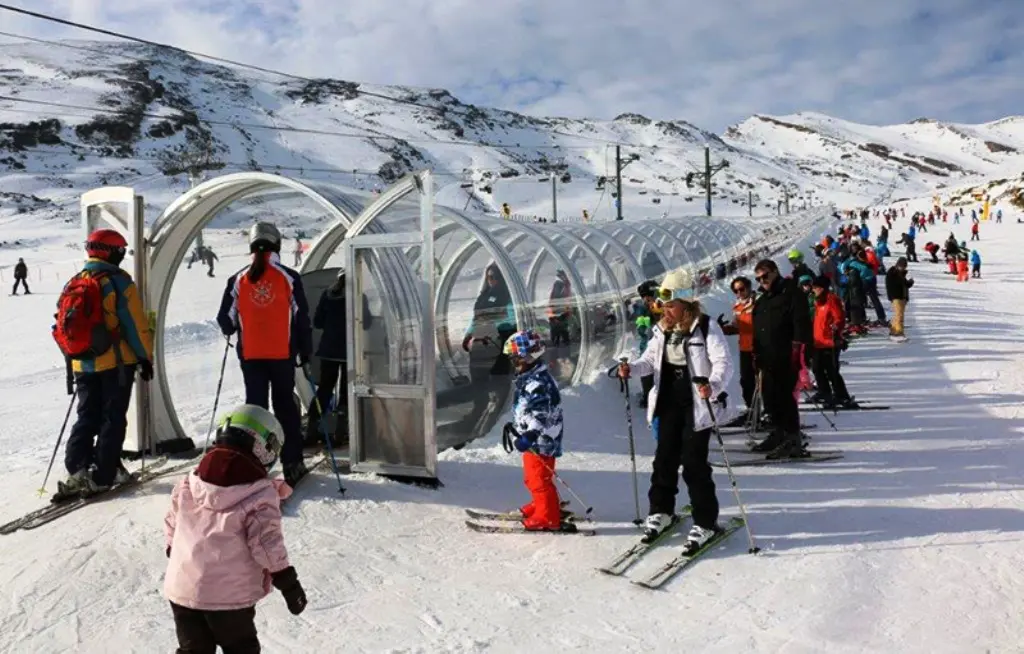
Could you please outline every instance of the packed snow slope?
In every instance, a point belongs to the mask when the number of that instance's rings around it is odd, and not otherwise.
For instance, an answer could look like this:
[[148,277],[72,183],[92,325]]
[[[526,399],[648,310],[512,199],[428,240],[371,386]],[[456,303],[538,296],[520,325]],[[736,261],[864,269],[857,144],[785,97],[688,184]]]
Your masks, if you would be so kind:
[[187,152],[193,165],[215,171],[259,170],[377,190],[413,169],[431,168],[439,177],[440,202],[495,213],[506,202],[515,214],[550,217],[552,213],[550,179],[556,177],[560,217],[607,219],[615,214],[612,183],[598,189],[599,177],[614,178],[614,143],[624,143],[623,157],[640,156],[624,169],[623,209],[627,217],[704,214],[703,188],[687,188],[686,175],[704,170],[704,146],[710,145],[712,164],[730,163],[713,177],[715,214],[747,213],[748,191],[753,193],[756,214],[775,213],[787,195],[794,210],[808,202],[852,207],[1001,179],[1015,181],[1006,199],[1017,197],[1024,165],[1024,119],[1013,117],[983,125],[957,125],[926,120],[886,127],[859,125],[815,114],[780,117],[756,116],[717,136],[683,120],[658,120],[627,113],[610,120],[527,116],[510,111],[466,104],[445,90],[372,85],[335,79],[299,80],[207,63],[180,52],[136,44],[78,41],[33,44],[6,36],[0,44],[0,204],[59,216],[83,190],[112,183],[138,186],[160,208],[188,187],[180,154]]
[[[1017,248],[1020,224],[982,224],[983,279],[959,285],[937,265],[914,263],[906,345],[873,335],[852,343],[843,372],[857,398],[892,405],[889,411],[829,415],[839,430],[829,430],[823,416],[809,411],[814,447],[844,449],[840,462],[737,469],[738,481],[762,555],[750,557],[742,531],[660,592],[649,592],[594,571],[636,539],[623,399],[616,383],[600,378],[565,392],[566,450],[558,469],[575,491],[593,505],[599,536],[479,535],[463,529],[463,508],[508,509],[525,502],[518,457],[504,453],[495,437],[440,457],[441,490],[433,491],[356,474],[347,477],[348,496],[340,498],[330,477],[320,472],[302,484],[283,521],[287,544],[311,603],[303,616],[291,617],[277,592],[258,605],[257,623],[266,652],[667,652],[903,653],[1018,652],[1024,627],[1020,543],[1024,534],[1021,420],[1024,304]],[[0,652],[150,653],[172,651],[176,643],[170,611],[161,593],[165,565],[162,523],[173,478],[118,499],[86,508],[41,529],[0,538]],[[0,298],[0,329],[5,336],[0,369],[0,453],[0,520],[10,519],[46,501],[35,497],[68,401],[47,329],[59,283],[57,269],[33,279],[33,296]],[[175,398],[195,422],[208,420],[219,363],[219,342],[191,336],[208,331],[222,282],[194,269],[178,276],[172,311],[181,332],[172,338]],[[642,490],[655,444],[634,410]],[[39,224],[21,227],[22,253],[52,260],[75,253],[31,250],[42,235]],[[242,386],[232,358],[222,403],[239,402]],[[649,571],[681,545],[679,537],[636,567],[633,576]],[[722,470],[716,473],[724,518],[738,512]],[[727,297],[708,303],[711,315],[727,309]],[[949,228],[966,240],[969,224]]]

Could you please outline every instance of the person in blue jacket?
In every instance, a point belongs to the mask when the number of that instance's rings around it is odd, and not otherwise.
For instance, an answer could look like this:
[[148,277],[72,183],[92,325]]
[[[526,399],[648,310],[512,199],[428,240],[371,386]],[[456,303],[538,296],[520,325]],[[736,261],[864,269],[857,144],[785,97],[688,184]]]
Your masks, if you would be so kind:
[[972,270],[971,274],[972,278],[981,278],[981,266],[982,262],[980,254],[977,249],[971,250],[970,259]]

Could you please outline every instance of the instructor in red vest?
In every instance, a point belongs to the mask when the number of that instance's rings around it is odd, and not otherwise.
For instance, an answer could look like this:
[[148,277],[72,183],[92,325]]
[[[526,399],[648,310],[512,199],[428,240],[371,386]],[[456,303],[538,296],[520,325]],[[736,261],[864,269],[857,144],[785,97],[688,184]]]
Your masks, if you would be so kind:
[[227,337],[238,333],[237,349],[246,390],[245,403],[268,408],[272,399],[274,414],[283,427],[285,438],[281,454],[285,482],[294,487],[308,472],[303,462],[301,423],[299,410],[294,401],[295,369],[308,363],[313,348],[307,300],[299,273],[280,262],[281,234],[274,224],[259,221],[249,232],[249,246],[253,261],[247,268],[229,278],[216,321]]

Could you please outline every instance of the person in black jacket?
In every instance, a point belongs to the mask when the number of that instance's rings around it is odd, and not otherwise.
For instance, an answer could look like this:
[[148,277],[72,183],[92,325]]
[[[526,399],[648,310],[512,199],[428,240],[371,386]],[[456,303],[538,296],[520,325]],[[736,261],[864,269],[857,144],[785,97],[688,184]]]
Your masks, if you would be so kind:
[[811,343],[812,327],[806,297],[796,288],[796,280],[782,277],[774,261],[766,259],[759,262],[755,268],[756,280],[762,291],[756,300],[753,311],[754,355],[762,383],[762,399],[765,411],[773,417],[773,431],[765,440],[754,447],[754,451],[767,452],[770,459],[806,456],[799,428],[799,412],[794,391],[799,370],[801,349]]
[[12,295],[17,295],[17,292],[20,285],[24,286],[25,295],[31,294],[27,284],[28,270],[27,266],[22,258],[19,258],[13,272],[15,281],[13,286]]
[[904,321],[906,306],[909,299],[909,289],[914,285],[914,279],[907,279],[908,263],[906,257],[900,257],[894,266],[890,268],[886,275],[886,286],[887,296],[893,307],[893,315],[890,325],[890,337],[895,340],[905,340],[904,327]]
[[[347,389],[347,317],[345,283],[345,271],[341,270],[335,283],[322,292],[315,309],[312,326],[322,332],[316,351],[320,364],[316,395],[309,408],[306,438],[306,443],[316,443],[320,438],[321,410],[330,411],[330,403],[336,388]],[[373,319],[366,295],[363,299],[363,329],[369,329]],[[340,415],[344,415],[345,401],[342,396],[334,410]],[[339,431],[344,429],[344,421],[339,418]],[[334,445],[344,446],[344,438]]]

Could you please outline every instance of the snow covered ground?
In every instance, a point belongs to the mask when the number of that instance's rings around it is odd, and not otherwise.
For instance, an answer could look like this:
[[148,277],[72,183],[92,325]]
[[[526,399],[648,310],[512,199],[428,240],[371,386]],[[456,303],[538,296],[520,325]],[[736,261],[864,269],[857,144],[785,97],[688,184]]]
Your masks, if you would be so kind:
[[[507,509],[525,500],[517,457],[505,454],[495,439],[442,455],[438,470],[445,487],[435,492],[356,474],[347,478],[348,496],[340,499],[330,478],[320,473],[303,484],[286,511],[285,529],[291,557],[310,598],[308,611],[293,618],[276,592],[259,605],[257,623],[266,652],[643,652],[656,651],[761,652],[1019,652],[1024,632],[1020,545],[1023,534],[1020,407],[1024,392],[1020,290],[1024,285],[1015,245],[1024,226],[982,224],[983,279],[959,285],[936,264],[913,264],[907,345],[872,335],[851,345],[843,372],[857,397],[893,406],[891,411],[839,414],[835,433],[817,413],[804,418],[819,425],[811,444],[847,452],[841,462],[741,469],[737,476],[763,555],[749,556],[742,532],[660,592],[646,591],[593,571],[636,538],[622,395],[615,383],[603,378],[566,391],[566,454],[558,464],[565,478],[596,509],[598,537],[479,535],[462,529],[463,508]],[[0,538],[0,652],[167,652],[175,647],[173,622],[161,589],[165,566],[162,521],[174,479],[165,479],[122,499],[90,507],[37,530]],[[0,249],[4,284],[9,284],[11,256],[53,262],[33,268],[32,297],[0,297],[0,422],[0,458],[7,473],[0,480],[0,522],[42,503],[35,495],[66,406],[62,372],[47,330],[61,280],[70,273],[79,255],[53,238],[53,226],[19,228],[24,247]],[[212,284],[198,268],[179,274],[171,305],[172,383],[187,428],[205,431],[220,358],[220,341],[205,338],[224,276],[236,263],[223,260]],[[643,489],[654,443],[634,410]],[[241,397],[236,363],[229,361],[225,403]],[[725,516],[736,512],[725,474],[716,475]],[[675,542],[636,566],[634,577],[669,557]],[[924,237],[940,241],[949,232],[938,227]],[[713,316],[727,307],[723,297],[709,308]],[[966,239],[970,225],[959,225],[956,233]],[[0,224],[6,240],[15,223]]]

